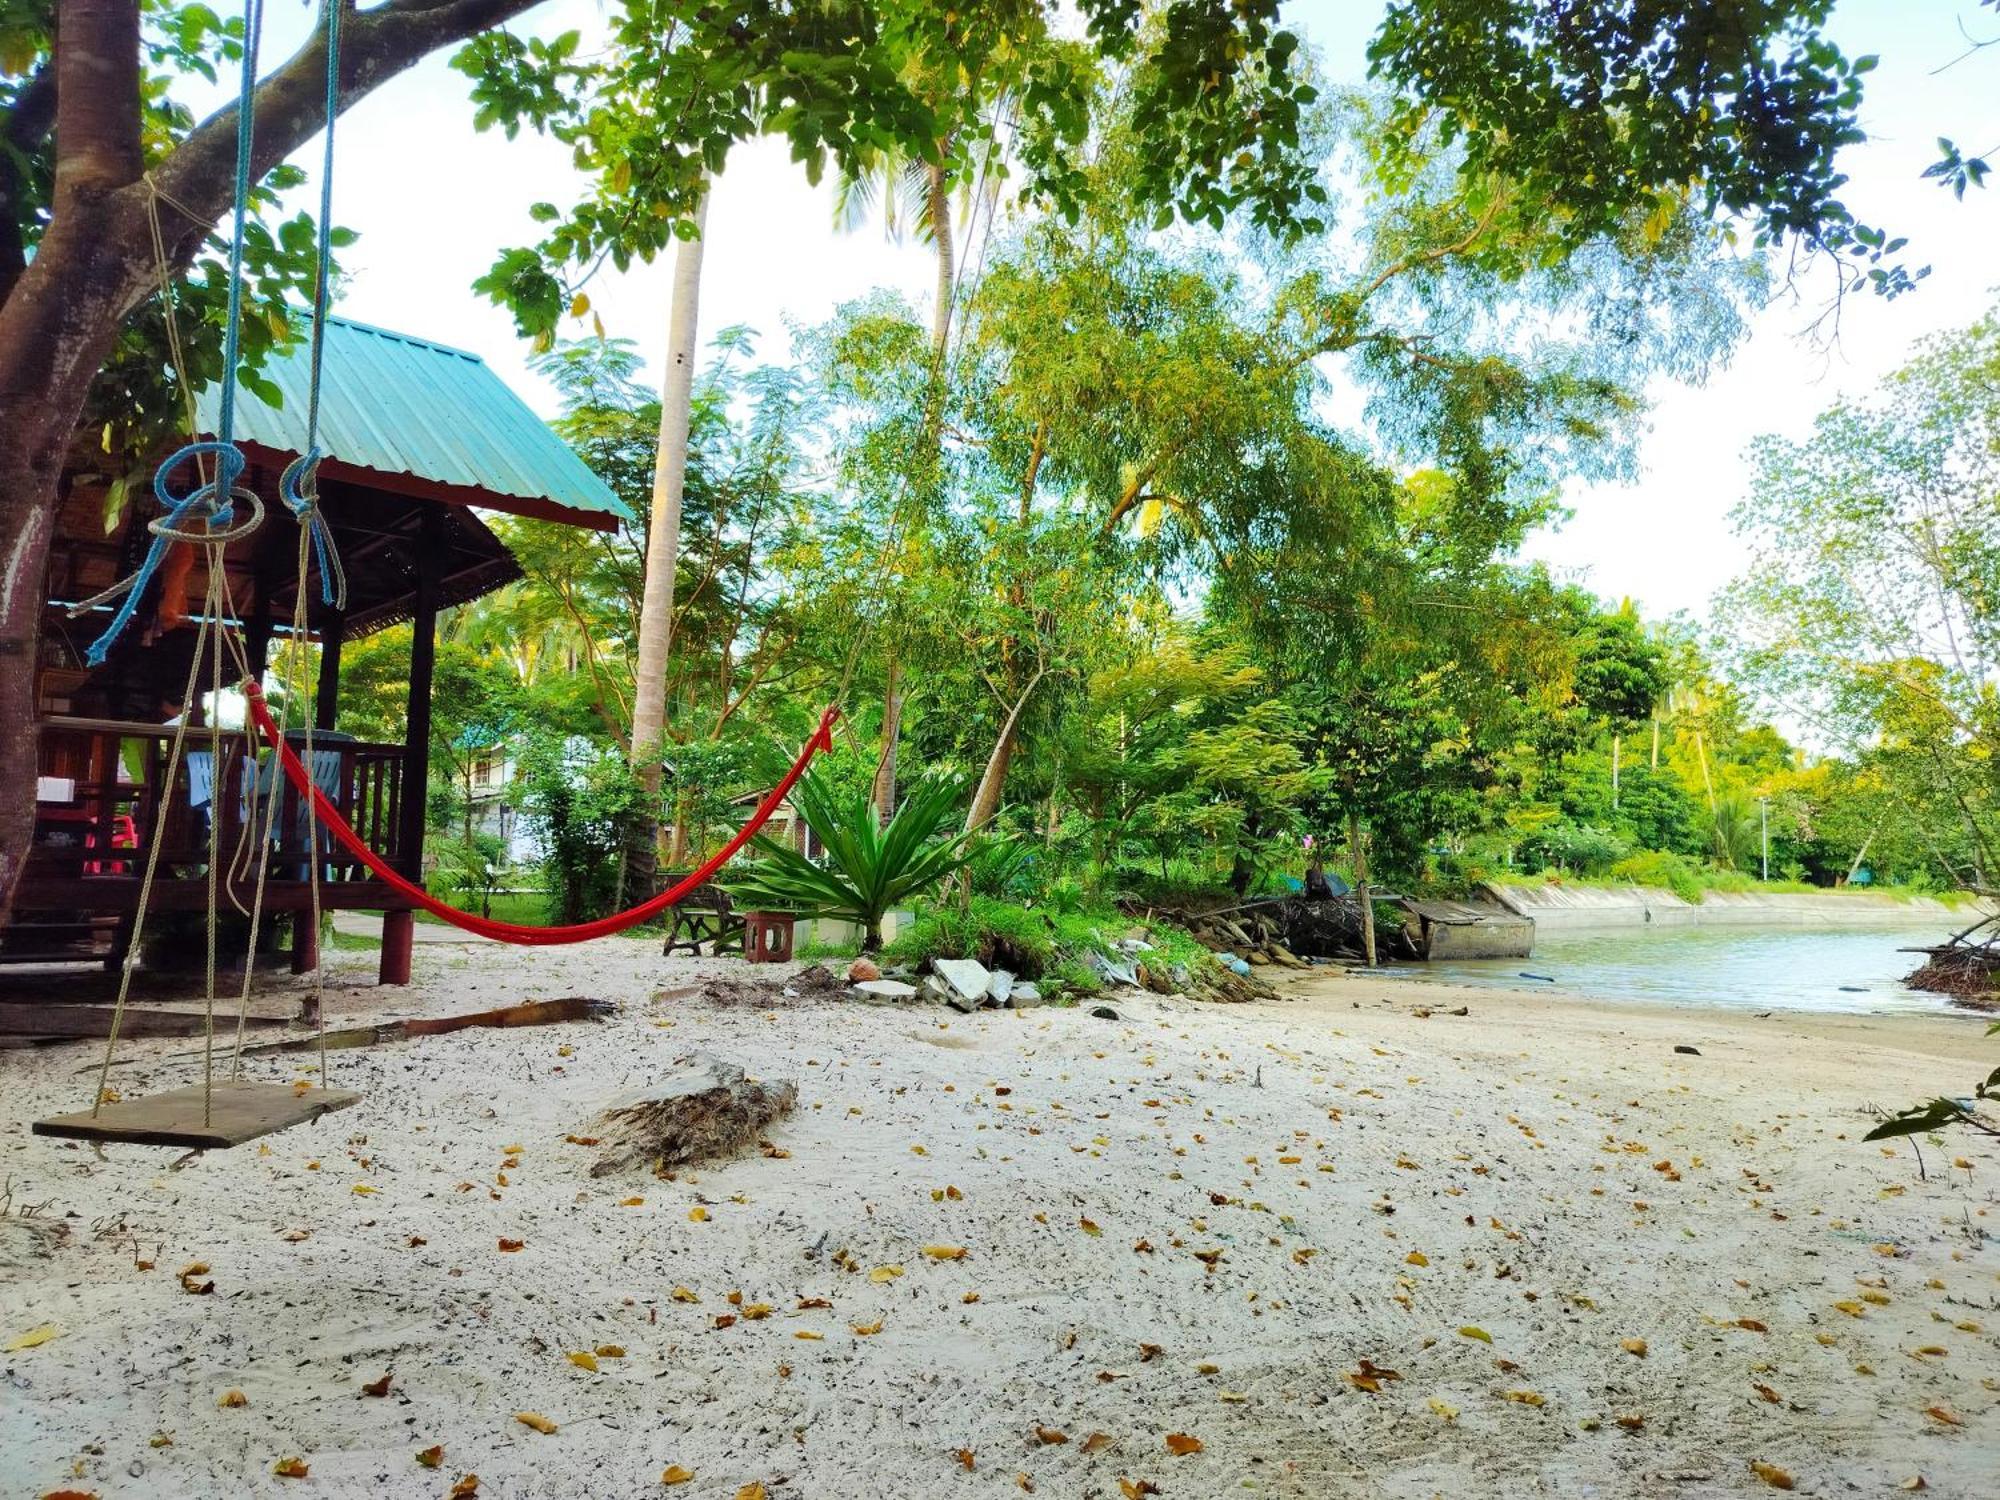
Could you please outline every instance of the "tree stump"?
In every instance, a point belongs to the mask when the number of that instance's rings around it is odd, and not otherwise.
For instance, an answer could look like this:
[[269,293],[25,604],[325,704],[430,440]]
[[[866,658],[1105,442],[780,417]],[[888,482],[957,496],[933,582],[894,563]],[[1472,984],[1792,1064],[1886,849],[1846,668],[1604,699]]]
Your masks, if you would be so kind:
[[643,1163],[658,1169],[733,1154],[754,1142],[772,1121],[792,1111],[798,1096],[794,1082],[748,1079],[741,1067],[706,1053],[694,1053],[676,1060],[672,1073],[664,1080],[622,1097],[607,1106],[589,1130],[606,1148],[590,1172],[593,1177],[607,1176]]

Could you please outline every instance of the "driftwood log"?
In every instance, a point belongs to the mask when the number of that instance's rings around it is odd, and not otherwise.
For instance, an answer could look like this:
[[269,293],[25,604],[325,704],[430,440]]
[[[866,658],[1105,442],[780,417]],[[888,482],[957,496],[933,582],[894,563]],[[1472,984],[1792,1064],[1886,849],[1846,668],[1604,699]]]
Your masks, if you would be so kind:
[[606,1149],[590,1171],[593,1177],[608,1176],[641,1164],[657,1169],[733,1154],[755,1142],[772,1121],[790,1112],[798,1100],[795,1082],[747,1079],[741,1066],[699,1051],[676,1060],[668,1077],[609,1104],[588,1131]]

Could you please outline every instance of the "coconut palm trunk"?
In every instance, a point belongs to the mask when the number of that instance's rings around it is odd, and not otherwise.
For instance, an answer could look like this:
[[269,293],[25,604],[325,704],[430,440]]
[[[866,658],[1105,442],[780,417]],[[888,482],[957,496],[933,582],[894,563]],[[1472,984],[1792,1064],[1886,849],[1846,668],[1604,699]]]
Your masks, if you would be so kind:
[[[652,494],[638,641],[631,741],[632,761],[649,791],[657,791],[661,778],[661,743],[664,735],[667,666],[671,644],[681,517],[687,463],[697,345],[699,298],[708,199],[705,191],[694,210],[695,237],[680,241],[675,256],[669,324],[669,363],[663,380],[661,420]],[[634,886],[649,886],[659,830],[633,842],[644,868],[627,874]]]

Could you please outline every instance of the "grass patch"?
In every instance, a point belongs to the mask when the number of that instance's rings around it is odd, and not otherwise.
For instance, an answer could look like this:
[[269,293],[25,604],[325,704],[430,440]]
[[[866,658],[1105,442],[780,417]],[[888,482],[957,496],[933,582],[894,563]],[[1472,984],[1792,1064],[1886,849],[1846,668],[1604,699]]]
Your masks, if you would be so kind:
[[[493,920],[529,925],[540,925],[548,922],[548,894],[541,892],[502,892],[492,896],[490,916]],[[480,904],[476,897],[456,899],[445,896],[440,898],[460,910],[480,915]],[[419,908],[415,914],[416,921],[438,925],[448,925],[440,918]]]
[[936,958],[969,958],[1041,983],[1046,995],[1083,998],[1099,993],[1104,983],[1088,961],[1089,953],[1117,954],[1117,942],[1131,932],[1144,931],[1152,950],[1138,956],[1150,967],[1183,967],[1192,975],[1214,960],[1208,950],[1182,930],[1164,923],[1142,924],[1111,907],[1058,911],[1024,906],[996,898],[975,896],[967,906],[952,901],[928,908],[884,950],[886,959],[917,966]]

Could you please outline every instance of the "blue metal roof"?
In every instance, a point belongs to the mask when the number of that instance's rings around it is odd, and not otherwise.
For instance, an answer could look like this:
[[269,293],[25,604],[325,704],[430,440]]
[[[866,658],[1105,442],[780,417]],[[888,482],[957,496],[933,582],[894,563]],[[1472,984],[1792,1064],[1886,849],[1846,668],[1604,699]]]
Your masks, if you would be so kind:
[[[507,500],[549,503],[579,512],[631,521],[630,509],[479,357],[464,350],[332,316],[326,326],[320,421],[320,444],[329,458],[344,465],[489,492],[495,508],[508,509]],[[268,357],[261,373],[282,391],[282,408],[272,408],[243,386],[237,387],[237,439],[294,454],[305,451],[310,365],[308,345],[302,340]],[[219,387],[210,386],[198,398],[201,425],[211,431],[219,416]]]

